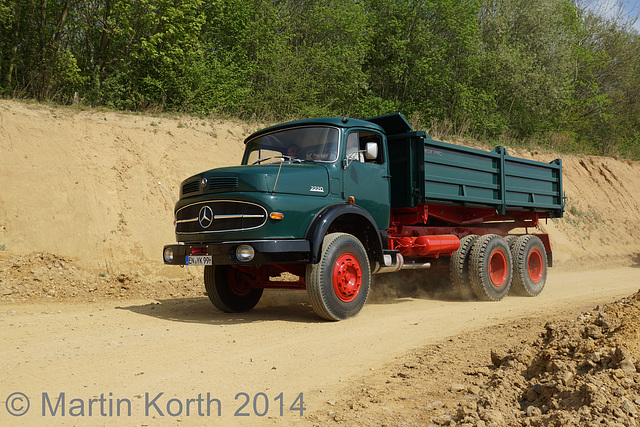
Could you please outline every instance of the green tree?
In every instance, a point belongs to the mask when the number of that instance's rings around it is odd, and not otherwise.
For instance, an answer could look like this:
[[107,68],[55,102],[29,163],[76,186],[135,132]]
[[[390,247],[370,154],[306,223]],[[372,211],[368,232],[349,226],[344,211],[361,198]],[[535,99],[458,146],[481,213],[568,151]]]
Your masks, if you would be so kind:
[[[92,72],[95,91],[93,95],[99,102],[119,108],[137,109],[155,106],[160,108],[181,109],[194,94],[193,82],[197,80],[194,75],[201,56],[198,38],[203,19],[201,0],[182,1],[177,3],[166,0],[143,0],[134,2],[122,1],[106,2],[103,7],[97,10],[97,17],[101,17],[102,28],[94,33],[89,50],[97,61]],[[87,67],[92,66],[88,60]]]
[[67,93],[82,83],[81,73],[73,53],[64,45],[64,37],[68,15],[74,4],[71,0],[54,1],[17,0],[0,3],[0,10],[4,11],[0,20],[0,67],[2,71],[5,90],[17,95],[26,93],[40,100],[56,99],[64,101]]
[[254,98],[263,89],[255,84],[254,77],[263,51],[276,55],[283,42],[278,40],[286,36],[278,34],[275,24],[277,23],[276,8],[269,0],[222,0],[214,2],[206,2],[204,6],[205,21],[200,34],[200,39],[204,61],[202,65],[197,93],[194,102],[206,111],[222,111],[240,116],[248,116],[260,110]]
[[208,4],[205,10],[207,18],[200,37],[206,54],[206,68],[211,71],[203,81],[199,98],[211,109],[230,111],[241,116],[255,115],[275,119],[315,115],[345,114],[353,110],[366,79],[361,66],[366,50],[366,21],[361,5],[351,0],[311,1],[303,4],[293,1],[252,0],[248,1],[226,0]]
[[371,48],[368,53],[365,68],[369,81],[367,96],[371,99],[379,99],[384,106],[391,105],[409,114],[418,111],[424,116],[440,119],[451,119],[458,127],[471,121],[476,125],[480,124],[480,112],[485,109],[486,98],[482,88],[478,86],[480,59],[479,29],[477,20],[478,2],[453,0],[415,2],[410,0],[389,1],[381,0],[367,0],[366,5],[372,20],[371,31]]
[[573,37],[567,25],[572,15],[573,8],[569,0],[543,0],[534,2],[527,0],[504,0],[499,2],[483,0],[479,16],[482,29],[484,77],[483,85],[494,100],[498,116],[502,118],[488,134],[495,134],[508,130],[520,138],[557,128],[563,110],[569,105],[572,91],[572,78],[575,71],[575,62],[572,49]]
[[576,25],[574,26],[577,42],[575,46],[576,65],[573,103],[566,113],[564,127],[572,130],[583,143],[592,147],[595,152],[605,155],[617,154],[621,145],[629,153],[636,152],[640,154],[637,135],[640,130],[640,109],[638,105],[640,93],[640,62],[638,58],[640,51],[640,36],[632,28],[629,22],[618,19],[606,19],[586,9],[577,9],[576,14]]
[[266,66],[257,68],[256,81],[264,90],[259,98],[264,103],[274,103],[280,107],[284,116],[343,115],[354,111],[361,91],[366,81],[362,66],[367,49],[367,20],[362,5],[351,0],[337,0],[321,1],[317,0],[301,3],[294,1],[278,2],[277,31],[284,36],[279,38],[275,54],[264,50],[260,52],[259,63]]
[[450,124],[450,131],[461,134],[466,131],[491,138],[504,134],[520,138],[544,138],[554,132],[566,134],[569,147],[574,142],[602,154],[640,155],[640,36],[625,17],[604,18],[576,0],[334,0],[322,1],[270,0],[186,0],[178,3],[166,0],[0,0],[0,91],[5,95],[69,103],[77,90],[85,102],[125,109],[163,109],[204,113],[221,112],[242,117],[256,116],[276,120],[322,115],[368,116],[400,111],[426,125],[432,120]]

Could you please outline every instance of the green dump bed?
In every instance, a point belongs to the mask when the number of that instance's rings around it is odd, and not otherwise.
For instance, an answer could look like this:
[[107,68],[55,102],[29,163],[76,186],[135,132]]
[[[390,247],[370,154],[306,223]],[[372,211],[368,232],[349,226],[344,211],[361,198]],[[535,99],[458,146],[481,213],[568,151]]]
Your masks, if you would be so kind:
[[488,152],[433,140],[424,131],[415,132],[400,114],[368,119],[382,126],[387,133],[391,172],[391,208],[413,207],[421,203],[426,203],[486,207],[492,208],[503,214],[508,211],[519,210],[542,212],[549,217],[561,217],[563,212],[562,164],[560,158],[548,163],[528,160],[510,156],[502,146]]

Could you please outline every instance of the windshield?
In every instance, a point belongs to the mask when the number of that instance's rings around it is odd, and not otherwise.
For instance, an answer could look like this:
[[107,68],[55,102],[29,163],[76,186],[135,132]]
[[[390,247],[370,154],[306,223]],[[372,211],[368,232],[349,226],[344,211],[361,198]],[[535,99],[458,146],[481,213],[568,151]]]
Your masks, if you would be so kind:
[[337,128],[316,126],[318,127],[303,127],[287,129],[260,136],[249,141],[246,148],[245,164],[280,162],[284,160],[299,161],[308,160],[322,162],[333,162],[337,160],[339,133]]

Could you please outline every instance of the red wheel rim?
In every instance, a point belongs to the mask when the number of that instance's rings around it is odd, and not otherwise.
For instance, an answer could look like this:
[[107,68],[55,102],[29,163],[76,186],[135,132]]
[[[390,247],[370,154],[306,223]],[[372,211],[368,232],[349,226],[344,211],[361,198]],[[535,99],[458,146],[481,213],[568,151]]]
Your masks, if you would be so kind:
[[243,284],[242,283],[240,277],[240,272],[237,268],[228,267],[228,272],[227,274],[229,287],[232,292],[236,295],[243,297],[249,295],[251,288]]
[[360,264],[358,260],[353,254],[345,253],[340,256],[334,265],[333,274],[333,284],[334,290],[338,298],[344,302],[351,302],[357,297],[362,285],[362,272]]
[[543,276],[543,266],[542,255],[537,249],[533,249],[528,255],[527,264],[527,270],[530,280],[534,283],[539,283]]
[[489,265],[489,273],[490,279],[493,285],[497,287],[500,287],[504,285],[507,279],[508,267],[506,258],[503,252],[499,250],[495,250],[491,255]]

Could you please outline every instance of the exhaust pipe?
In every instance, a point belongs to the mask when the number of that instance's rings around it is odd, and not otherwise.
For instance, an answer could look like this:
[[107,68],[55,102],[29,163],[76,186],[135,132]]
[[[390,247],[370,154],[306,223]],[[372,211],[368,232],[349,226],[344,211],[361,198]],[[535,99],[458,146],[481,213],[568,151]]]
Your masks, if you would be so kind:
[[431,267],[431,263],[419,263],[413,262],[405,264],[404,258],[401,254],[397,253],[396,256],[395,263],[392,263],[392,255],[384,255],[384,260],[386,265],[382,266],[376,262],[376,267],[373,272],[373,274],[389,273],[394,272],[405,269],[415,270],[420,269],[426,269]]
[[405,269],[410,270],[427,269],[431,267],[431,263],[419,263],[413,262],[409,264],[404,264],[402,267],[403,271]]

